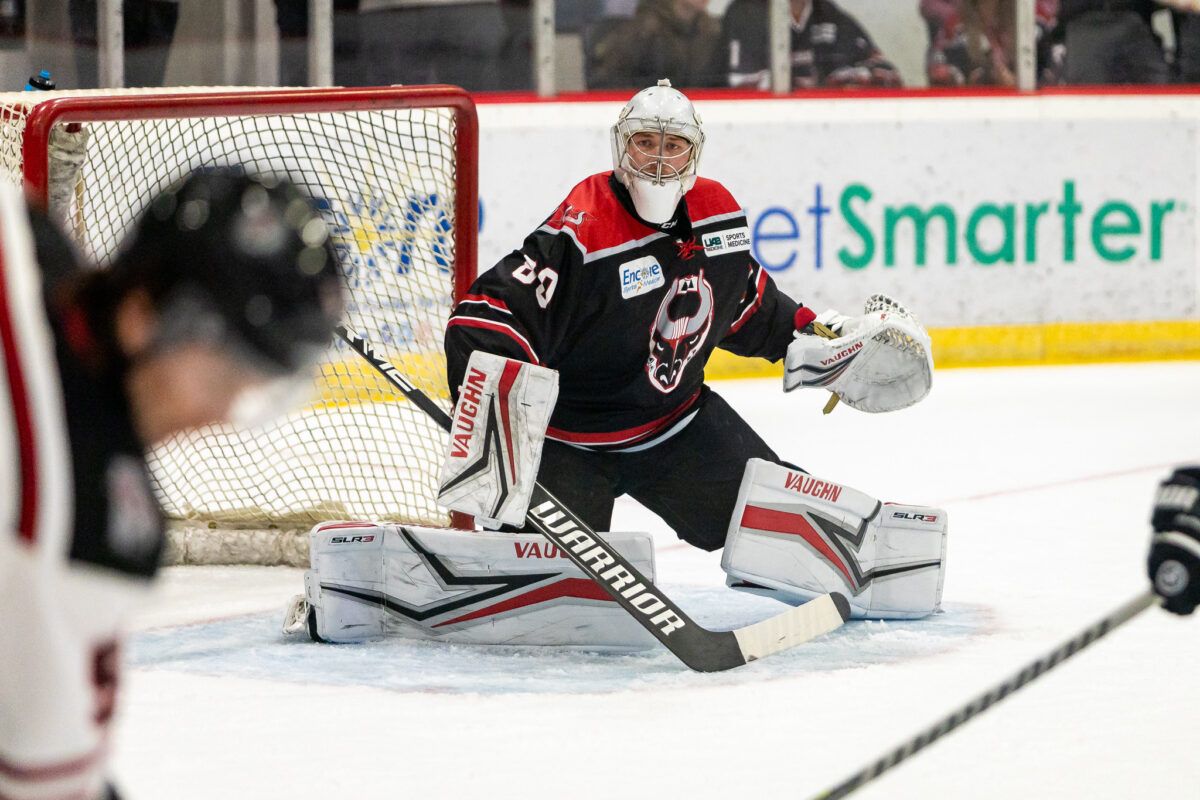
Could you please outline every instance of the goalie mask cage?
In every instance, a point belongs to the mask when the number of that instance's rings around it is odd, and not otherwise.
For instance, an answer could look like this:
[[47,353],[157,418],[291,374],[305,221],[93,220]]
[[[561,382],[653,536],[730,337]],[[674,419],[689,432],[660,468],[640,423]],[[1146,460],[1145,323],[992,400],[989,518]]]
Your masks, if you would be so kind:
[[[193,169],[238,164],[251,173],[285,175],[315,199],[329,225],[347,289],[347,327],[367,338],[381,354],[448,410],[443,331],[454,302],[465,293],[475,277],[477,200],[477,121],[467,93],[451,86],[337,89],[186,89],[21,93],[0,94],[0,162],[9,178],[48,203],[52,215],[65,225],[87,259],[102,267],[109,262],[135,219],[156,195]],[[148,458],[155,489],[170,521],[167,560],[171,563],[307,563],[306,532],[314,523],[336,519],[387,520],[441,526],[464,522],[436,506],[436,487],[445,434],[422,412],[403,399],[342,342],[332,343],[311,405],[262,430],[240,431],[221,426],[177,437],[153,449]]]

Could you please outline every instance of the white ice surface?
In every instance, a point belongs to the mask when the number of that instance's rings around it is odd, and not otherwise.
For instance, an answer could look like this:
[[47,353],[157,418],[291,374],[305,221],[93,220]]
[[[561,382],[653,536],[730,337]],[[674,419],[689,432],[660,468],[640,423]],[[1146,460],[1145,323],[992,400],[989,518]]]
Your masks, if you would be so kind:
[[[774,382],[717,383],[716,387],[785,458],[885,499],[944,506],[950,513],[946,613],[923,623],[855,623],[800,649],[721,675],[692,674],[663,651],[631,656],[483,649],[390,641],[342,648],[283,641],[277,627],[286,598],[300,591],[300,571],[280,568],[172,568],[164,574],[157,603],[139,618],[130,645],[115,757],[115,776],[131,800],[154,798],[650,798],[805,798],[835,782],[1142,590],[1149,503],[1155,483],[1175,462],[1200,461],[1200,363],[942,372],[929,399],[904,412],[873,416],[842,408],[823,418],[819,392],[782,394]],[[1200,682],[1200,621],[1152,610],[855,795],[864,798],[1200,798]],[[717,556],[678,543],[660,521],[631,502],[620,502],[614,528],[652,530],[657,539],[659,580],[698,619],[714,626],[746,624],[781,607],[724,589]]]

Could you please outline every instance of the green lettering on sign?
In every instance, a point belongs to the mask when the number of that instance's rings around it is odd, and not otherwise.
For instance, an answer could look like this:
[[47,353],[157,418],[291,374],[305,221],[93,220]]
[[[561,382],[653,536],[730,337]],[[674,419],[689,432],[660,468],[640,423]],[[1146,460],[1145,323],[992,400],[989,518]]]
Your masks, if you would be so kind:
[[953,210],[948,204],[938,203],[926,211],[915,205],[905,205],[898,208],[889,207],[885,208],[884,236],[885,248],[885,266],[895,266],[895,234],[898,223],[904,219],[911,219],[914,227],[914,259],[916,266],[925,266],[927,255],[927,230],[930,220],[936,216],[942,220],[945,234],[945,243],[946,263],[951,266],[957,263],[957,219]]
[[1063,191],[1063,199],[1056,209],[1063,219],[1063,258],[1066,263],[1073,263],[1075,259],[1075,218],[1083,209],[1082,205],[1077,202],[1075,196],[1075,185],[1074,181],[1069,180],[1064,182]]
[[[1001,261],[1011,264],[1015,262],[1015,236],[1016,218],[1014,205],[1008,204],[1002,206],[986,203],[977,207],[969,217],[965,233],[967,247],[976,263],[983,265],[990,265]],[[990,251],[985,249],[979,240],[979,227],[990,216],[1000,220],[1004,237],[998,248]]]
[[[1152,200],[1145,204],[1118,199],[1082,202],[1075,180],[1065,179],[1059,200],[1007,202],[935,202],[934,198],[888,204],[881,203],[878,212],[870,205],[879,198],[869,185],[858,182],[847,184],[841,191],[837,205],[848,241],[835,251],[840,262],[846,269],[863,270],[872,264],[881,250],[883,267],[911,264],[921,269],[932,262],[957,266],[961,246],[972,263],[986,267],[1001,263],[1014,265],[1020,256],[1028,266],[1044,262],[1068,264],[1126,263],[1140,256],[1156,263],[1164,258],[1166,227],[1172,215],[1191,210],[1180,200]],[[1041,245],[1053,242],[1060,232],[1052,217],[1060,218],[1062,243],[1061,253],[1045,252]],[[779,237],[795,239],[799,232],[794,223],[791,236]],[[787,268],[795,258],[795,254],[778,268]],[[909,231],[912,237],[912,251],[907,253]],[[1088,226],[1081,233],[1080,224]]]
[[1037,261],[1037,222],[1040,216],[1049,211],[1050,203],[1026,203],[1025,253],[1024,258],[1026,263],[1031,264]]
[[[1141,233],[1141,223],[1133,207],[1120,201],[1110,201],[1103,204],[1092,219],[1091,232],[1092,245],[1097,254],[1105,261],[1118,263],[1130,260],[1136,253],[1136,248],[1131,244],[1115,249],[1105,241],[1106,237],[1137,235]],[[1109,220],[1116,217],[1116,221]]]
[[867,267],[873,258],[875,250],[875,238],[870,228],[850,203],[855,200],[860,200],[864,203],[869,202],[872,197],[871,189],[862,184],[855,183],[848,186],[842,193],[839,203],[841,213],[852,230],[862,243],[862,251],[856,255],[846,247],[839,248],[838,258],[844,266],[851,269],[861,269]]
[[1162,223],[1167,213],[1176,209],[1176,203],[1172,200],[1162,202],[1152,200],[1151,207],[1150,253],[1151,260],[1158,261],[1162,259]]

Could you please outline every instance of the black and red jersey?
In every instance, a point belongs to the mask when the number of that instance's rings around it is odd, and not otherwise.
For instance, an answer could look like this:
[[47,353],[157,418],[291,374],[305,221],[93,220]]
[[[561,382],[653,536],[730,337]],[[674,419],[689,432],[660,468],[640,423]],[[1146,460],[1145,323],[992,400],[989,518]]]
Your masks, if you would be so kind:
[[798,305],[777,289],[765,270],[752,257],[746,216],[729,192],[718,182],[700,178],[684,198],[673,218],[661,226],[638,218],[627,192],[610,171],[589,177],[575,187],[547,220],[526,238],[522,246],[479,277],[451,315],[446,332],[449,383],[455,398],[471,352],[478,349],[542,365],[559,371],[559,396],[546,437],[585,447],[623,450],[651,444],[685,425],[704,384],[704,367],[715,347],[777,362],[793,338]]

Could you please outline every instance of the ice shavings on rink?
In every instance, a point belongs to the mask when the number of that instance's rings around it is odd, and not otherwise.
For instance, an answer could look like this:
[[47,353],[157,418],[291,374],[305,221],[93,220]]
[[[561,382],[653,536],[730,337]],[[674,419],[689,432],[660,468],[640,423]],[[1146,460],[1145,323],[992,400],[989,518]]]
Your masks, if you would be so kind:
[[[395,638],[354,645],[313,644],[306,636],[285,637],[279,632],[280,613],[249,614],[216,621],[144,631],[132,638],[129,660],[134,667],[289,682],[355,686],[399,692],[567,694],[667,690],[763,681],[815,671],[845,670],[937,655],[959,646],[965,638],[987,631],[990,617],[987,610],[960,604],[925,621],[855,621],[813,643],[730,672],[712,675],[692,673],[662,647],[630,655],[549,648],[468,646]],[[668,586],[664,589],[706,626],[718,629],[747,624],[786,609],[780,603],[723,589]]]

